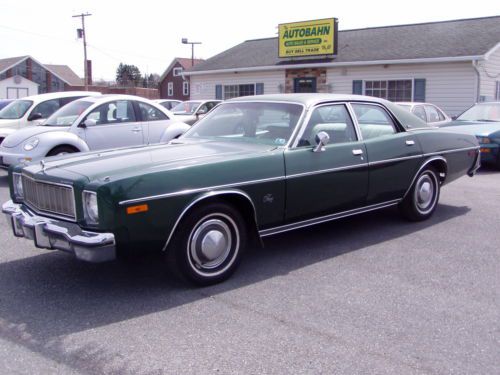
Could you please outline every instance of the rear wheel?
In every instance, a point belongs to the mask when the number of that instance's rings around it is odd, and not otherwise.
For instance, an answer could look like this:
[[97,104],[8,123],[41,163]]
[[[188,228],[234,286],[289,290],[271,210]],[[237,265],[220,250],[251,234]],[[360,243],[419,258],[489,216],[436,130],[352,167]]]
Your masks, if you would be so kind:
[[180,224],[167,251],[167,262],[172,273],[199,285],[211,285],[225,280],[231,276],[237,268],[247,241],[247,228],[241,214],[232,206],[222,203],[212,203],[195,208],[187,214]]
[[434,168],[428,167],[421,172],[418,176],[410,190],[399,206],[400,211],[405,218],[412,221],[420,221],[428,219],[434,212],[438,202],[440,193],[440,186],[438,174]]
[[78,152],[78,150],[72,147],[68,146],[58,146],[54,148],[46,155],[49,156],[64,155],[66,154]]

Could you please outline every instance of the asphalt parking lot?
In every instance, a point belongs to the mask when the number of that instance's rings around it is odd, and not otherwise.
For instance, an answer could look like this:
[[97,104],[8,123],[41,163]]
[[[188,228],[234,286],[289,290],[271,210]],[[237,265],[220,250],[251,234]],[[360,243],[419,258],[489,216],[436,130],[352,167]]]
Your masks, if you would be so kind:
[[[168,279],[158,257],[95,265],[79,262],[65,254],[36,249],[28,240],[14,238],[3,218],[0,224],[0,371],[4,374],[242,374],[498,374],[500,370],[500,172],[484,169],[474,178],[465,177],[443,188],[439,206],[430,221],[411,224],[402,220],[393,208],[268,238],[265,249],[250,250],[233,279],[213,287],[194,289]],[[0,203],[8,199],[6,173],[0,170]]]

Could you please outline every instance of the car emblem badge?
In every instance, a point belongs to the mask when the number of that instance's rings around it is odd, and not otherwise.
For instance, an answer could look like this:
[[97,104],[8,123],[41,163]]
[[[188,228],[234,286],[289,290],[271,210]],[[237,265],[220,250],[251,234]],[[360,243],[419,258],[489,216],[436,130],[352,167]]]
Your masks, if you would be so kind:
[[273,195],[271,194],[266,194],[263,198],[263,203],[273,203],[274,199]]

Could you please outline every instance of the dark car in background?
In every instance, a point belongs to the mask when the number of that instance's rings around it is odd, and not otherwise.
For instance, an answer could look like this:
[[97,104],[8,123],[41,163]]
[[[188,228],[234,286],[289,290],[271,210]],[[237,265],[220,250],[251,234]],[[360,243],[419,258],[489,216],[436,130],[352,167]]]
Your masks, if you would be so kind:
[[481,164],[493,165],[496,169],[500,170],[500,102],[485,102],[476,104],[464,112],[453,121],[444,125],[447,128],[468,133],[476,136],[480,145],[481,157]]

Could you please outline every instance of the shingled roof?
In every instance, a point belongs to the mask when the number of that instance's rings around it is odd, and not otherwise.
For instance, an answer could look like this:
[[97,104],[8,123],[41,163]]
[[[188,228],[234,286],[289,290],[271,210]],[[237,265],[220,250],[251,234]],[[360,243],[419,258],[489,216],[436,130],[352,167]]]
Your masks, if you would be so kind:
[[338,31],[338,55],[334,58],[294,61],[278,58],[278,38],[248,40],[221,53],[191,68],[188,72],[206,72],[230,69],[269,67],[302,63],[344,63],[423,59],[441,58],[458,59],[463,59],[483,56],[500,43],[500,16],[437,22]]

